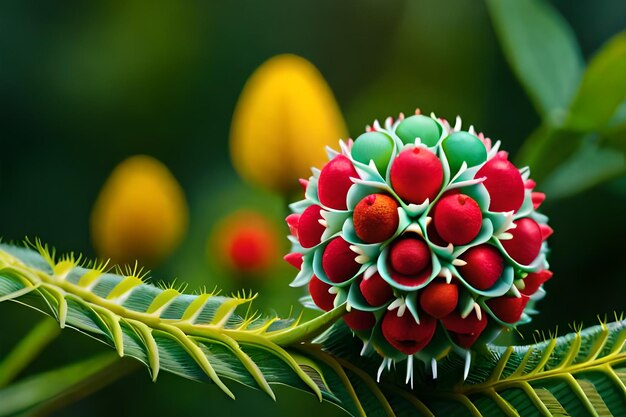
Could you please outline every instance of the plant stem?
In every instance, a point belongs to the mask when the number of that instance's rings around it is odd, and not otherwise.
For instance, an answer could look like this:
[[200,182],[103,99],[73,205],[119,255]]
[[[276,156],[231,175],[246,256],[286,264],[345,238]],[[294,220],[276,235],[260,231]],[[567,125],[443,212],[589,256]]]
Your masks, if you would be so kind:
[[26,367],[36,358],[45,347],[57,337],[60,332],[59,324],[51,318],[45,318],[32,329],[13,349],[0,364],[0,389],[9,383]]

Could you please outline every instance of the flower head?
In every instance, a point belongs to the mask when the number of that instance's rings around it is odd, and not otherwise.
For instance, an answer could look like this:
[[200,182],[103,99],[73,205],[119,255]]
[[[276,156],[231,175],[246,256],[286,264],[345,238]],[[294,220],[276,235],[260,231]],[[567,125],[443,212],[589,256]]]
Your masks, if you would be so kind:
[[551,277],[546,259],[547,247],[545,241],[551,232],[546,217],[536,211],[545,197],[536,192],[527,168],[518,169],[509,161],[506,153],[499,151],[500,141],[494,144],[472,128],[462,131],[459,119],[453,128],[445,120],[417,113],[410,117],[388,118],[384,127],[377,122],[354,141],[340,142],[340,151],[328,149],[329,162],[319,170],[315,169],[306,183],[305,199],[291,205],[292,252],[285,258],[298,257],[300,263],[291,263],[300,269],[292,286],[310,285],[311,303],[324,311],[346,302],[349,313],[344,317],[348,326],[387,361],[416,357],[429,362],[451,350],[464,353],[481,343],[489,342],[502,331],[530,321],[534,302],[545,295],[541,285]]

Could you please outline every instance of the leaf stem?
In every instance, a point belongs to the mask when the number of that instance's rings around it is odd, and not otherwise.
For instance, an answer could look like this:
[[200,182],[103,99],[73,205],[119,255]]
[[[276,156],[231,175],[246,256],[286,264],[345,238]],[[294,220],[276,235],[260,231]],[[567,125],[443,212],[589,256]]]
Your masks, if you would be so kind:
[[51,318],[47,317],[30,330],[4,359],[0,364],[0,389],[9,383],[39,355],[43,349],[57,337],[60,332],[60,328],[57,322]]

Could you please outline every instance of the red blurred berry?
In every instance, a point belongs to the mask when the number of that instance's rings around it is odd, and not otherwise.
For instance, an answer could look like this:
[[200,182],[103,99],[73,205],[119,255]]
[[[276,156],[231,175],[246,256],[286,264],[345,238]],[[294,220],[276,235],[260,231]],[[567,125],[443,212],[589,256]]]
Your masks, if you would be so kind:
[[423,240],[411,237],[394,240],[390,248],[389,255],[390,264],[393,270],[400,274],[410,276],[417,275],[430,265],[431,261],[431,254],[427,244]]
[[534,294],[542,284],[549,280],[553,275],[552,271],[546,270],[541,270],[541,271],[529,273],[523,280],[525,286],[523,290],[519,290],[522,294],[530,296]]
[[300,270],[303,262],[303,256],[301,253],[295,252],[291,252],[282,258],[286,261],[291,265]]
[[356,255],[350,248],[350,244],[340,237],[335,237],[325,248],[322,258],[322,267],[328,279],[336,283],[341,283],[353,277],[358,271],[361,265],[355,261]]
[[300,243],[303,248],[310,248],[315,246],[320,243],[321,237],[325,230],[325,227],[318,221],[323,219],[320,212],[322,208],[318,205],[311,205],[305,209],[303,213],[300,216],[297,229],[297,235]]
[[485,302],[494,315],[502,321],[513,324],[519,321],[524,310],[529,300],[529,296],[523,295],[520,297],[503,296],[490,299]]
[[420,304],[423,310],[428,314],[437,319],[440,319],[448,315],[456,309],[458,302],[458,288],[456,284],[452,283],[448,284],[444,282],[431,282],[420,292]]
[[478,234],[482,226],[482,214],[480,208],[475,200],[464,194],[452,194],[445,196],[438,201],[434,209],[434,224],[439,236],[445,241],[457,245],[463,245],[472,241]]
[[382,332],[386,340],[395,348],[399,351],[408,355],[414,354],[422,349],[429,343],[433,336],[436,328],[436,320],[425,314],[421,315],[419,325],[415,320],[413,316],[407,311],[400,317],[397,316],[397,312],[395,310],[386,312],[381,325]]
[[348,191],[354,182],[349,178],[357,178],[359,177],[351,161],[345,155],[338,155],[327,163],[321,171],[318,181],[318,198],[323,205],[330,208],[338,210],[347,210],[347,205],[346,198]]
[[492,287],[502,274],[503,270],[503,257],[495,247],[487,244],[483,244],[469,249],[459,258],[467,263],[466,265],[457,267],[463,279],[473,287],[479,290],[486,290]]
[[400,198],[408,203],[421,204],[427,199],[432,201],[437,195],[441,188],[443,179],[443,169],[440,160],[435,154],[428,150],[420,147],[416,147],[402,151],[393,162],[390,172],[390,180],[393,188]]
[[358,331],[362,331],[371,329],[376,324],[376,319],[373,313],[357,310],[353,308],[351,311],[343,316],[343,319],[349,327],[353,330]]
[[393,289],[381,276],[377,271],[367,279],[363,278],[359,285],[362,295],[370,306],[380,306],[390,301],[393,297]]
[[513,238],[508,240],[502,240],[501,243],[509,256],[517,262],[523,265],[529,265],[537,257],[540,252],[543,239],[540,226],[531,218],[523,218],[513,222],[517,226],[507,232],[512,234]]
[[362,199],[355,207],[353,217],[355,232],[360,239],[367,243],[373,243],[382,242],[388,239],[395,233],[399,223],[398,204],[393,198],[383,194],[371,194]]
[[314,274],[308,284],[308,289],[314,302],[321,310],[328,311],[334,308],[334,300],[337,295],[327,292],[332,287],[325,283],[318,278]]
[[475,176],[476,178],[487,177],[483,184],[489,193],[491,200],[489,210],[495,212],[517,211],[521,206],[523,202],[525,189],[524,182],[518,169],[512,163],[508,161],[506,152],[499,152],[480,169]]

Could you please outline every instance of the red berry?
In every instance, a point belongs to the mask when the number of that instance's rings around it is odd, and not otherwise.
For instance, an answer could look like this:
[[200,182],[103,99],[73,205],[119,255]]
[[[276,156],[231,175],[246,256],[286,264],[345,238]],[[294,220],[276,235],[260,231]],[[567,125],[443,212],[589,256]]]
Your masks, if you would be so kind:
[[295,252],[291,252],[283,257],[283,259],[289,263],[291,265],[298,269],[301,269],[301,266],[303,262],[303,255],[300,253]]
[[435,154],[428,150],[420,147],[416,147],[402,151],[393,162],[390,172],[391,185],[395,191],[405,202],[417,204],[421,204],[427,199],[433,200],[437,195],[441,188],[443,179],[443,169],[440,161]]
[[422,349],[429,343],[433,336],[436,328],[436,320],[425,314],[421,315],[419,325],[415,320],[411,314],[407,311],[399,318],[395,310],[386,312],[381,325],[383,335],[388,342],[399,351],[408,355],[414,354]]
[[532,192],[531,194],[531,198],[533,205],[533,207],[536,211],[540,206],[543,202],[544,202],[546,197],[544,193],[538,192]]
[[483,183],[489,194],[491,199],[489,210],[495,212],[517,211],[521,206],[523,202],[525,189],[523,180],[519,171],[512,163],[507,160],[507,154],[504,152],[500,152],[486,163],[476,174],[475,178],[486,177],[486,179]]
[[288,215],[285,219],[290,231],[290,234],[296,238],[298,238],[298,225],[300,217],[300,214],[294,214],[296,213]]
[[479,321],[476,314],[472,313],[464,319],[455,311],[441,320],[444,327],[447,329],[455,343],[461,347],[468,348],[472,346],[487,326],[488,320],[484,313]]
[[325,227],[318,221],[322,219],[320,212],[322,208],[318,205],[308,206],[300,216],[297,229],[297,235],[300,243],[303,248],[310,248],[315,246],[320,243],[321,237],[325,230]]
[[420,304],[423,310],[428,314],[437,319],[440,319],[448,315],[453,311],[454,311],[458,303],[458,287],[455,283],[448,284],[444,282],[432,282],[422,290],[420,294]]
[[369,312],[360,311],[353,308],[351,311],[343,316],[343,319],[350,328],[356,331],[361,331],[371,329],[376,324],[376,319],[373,313]]
[[546,224],[539,224],[540,230],[541,228],[542,241],[544,241],[548,239],[553,233],[553,229],[551,227]]
[[363,278],[359,285],[362,295],[370,306],[379,306],[385,304],[393,298],[393,289],[381,276],[377,271],[367,279]]
[[513,324],[519,321],[524,309],[529,301],[529,297],[523,294],[520,298],[507,296],[496,297],[486,301],[487,305],[494,315],[502,321]]
[[410,276],[417,275],[430,265],[431,261],[431,253],[426,243],[420,239],[410,237],[396,240],[392,243],[389,254],[389,258],[391,266],[397,273]]
[[350,248],[350,244],[340,237],[336,237],[325,248],[322,258],[322,267],[328,279],[336,283],[341,283],[353,277],[358,271],[361,265],[355,261],[356,255]]
[[482,224],[482,214],[480,208],[475,200],[464,194],[452,194],[443,197],[438,201],[434,210],[434,221],[435,227],[439,235],[444,241],[457,245],[463,245],[472,241],[479,234]]
[[523,280],[525,286],[523,290],[520,290],[521,293],[529,296],[535,293],[541,285],[550,279],[553,275],[552,271],[546,270],[542,270],[538,272],[529,273]]
[[373,243],[382,242],[390,238],[396,232],[399,223],[398,206],[397,202],[392,198],[383,194],[371,194],[362,199],[356,206],[354,210],[353,219],[355,231],[358,237],[366,243]]
[[463,279],[473,287],[479,290],[486,290],[492,287],[502,274],[503,270],[503,258],[496,248],[487,244],[483,244],[469,249],[459,258],[467,263],[467,264],[458,268]]
[[314,302],[321,310],[328,311],[334,308],[334,304],[335,295],[328,292],[331,286],[318,279],[314,274],[308,284],[308,289]]
[[343,155],[338,155],[325,165],[320,174],[318,181],[318,196],[321,203],[327,207],[338,210],[347,210],[347,205],[346,198],[348,191],[353,184],[351,178],[357,178],[359,177],[354,167],[349,159]]
[[501,243],[509,256],[517,262],[523,265],[529,265],[537,257],[541,249],[542,240],[542,233],[538,224],[532,218],[523,218],[514,222],[516,227],[508,231],[512,234],[513,238],[508,240],[502,240]]

